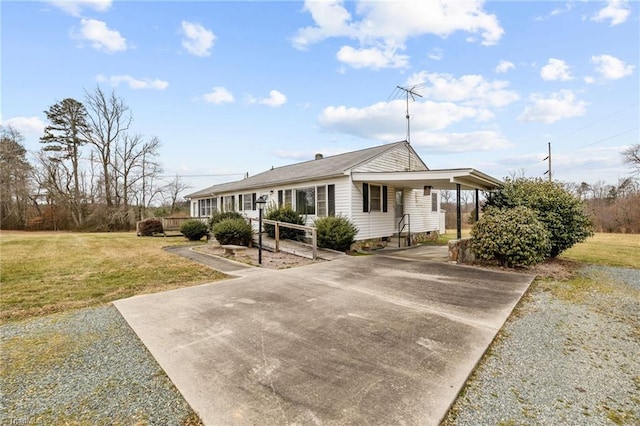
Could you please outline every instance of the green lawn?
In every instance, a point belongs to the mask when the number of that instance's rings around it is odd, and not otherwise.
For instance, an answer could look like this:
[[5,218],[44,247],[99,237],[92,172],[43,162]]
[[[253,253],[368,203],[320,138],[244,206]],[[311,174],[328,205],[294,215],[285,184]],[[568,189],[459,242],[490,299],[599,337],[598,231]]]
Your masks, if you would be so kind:
[[592,237],[588,238],[585,242],[577,244],[560,255],[561,259],[573,260],[578,262],[602,265],[625,267],[631,268],[640,269],[640,234],[627,234],[597,233]]
[[163,246],[188,243],[182,238],[137,237],[134,233],[4,232],[0,233],[0,322],[48,314],[75,308],[97,305],[143,293],[149,293],[209,282],[226,278],[224,274],[161,250]]

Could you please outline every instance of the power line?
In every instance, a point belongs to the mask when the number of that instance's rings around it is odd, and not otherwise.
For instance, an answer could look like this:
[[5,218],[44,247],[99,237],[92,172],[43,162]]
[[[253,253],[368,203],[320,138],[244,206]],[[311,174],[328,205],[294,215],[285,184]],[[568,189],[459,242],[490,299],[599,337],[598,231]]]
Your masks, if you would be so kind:
[[579,128],[558,136],[555,140],[571,135],[592,126],[605,120],[610,117],[615,115],[628,109],[634,106],[638,105],[639,101],[633,103],[626,106],[621,109],[611,113],[599,119]]
[[569,153],[574,152],[583,148],[597,144],[631,132],[635,130],[640,129],[640,125],[635,127],[627,130],[617,134],[600,139],[594,142],[588,144],[582,145],[572,150],[568,151],[564,151],[563,153]]

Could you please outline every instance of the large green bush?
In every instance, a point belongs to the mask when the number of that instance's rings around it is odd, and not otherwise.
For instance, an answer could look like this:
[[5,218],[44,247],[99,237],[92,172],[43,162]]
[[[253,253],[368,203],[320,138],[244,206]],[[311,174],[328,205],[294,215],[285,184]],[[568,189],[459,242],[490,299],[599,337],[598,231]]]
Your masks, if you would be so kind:
[[498,260],[502,266],[514,267],[518,265],[525,266],[534,265],[543,261],[547,257],[551,247],[550,240],[550,233],[542,222],[535,211],[523,206],[519,206],[509,209],[488,208],[471,230],[471,249],[477,258],[485,260]]
[[250,224],[243,218],[227,218],[216,223],[213,227],[212,232],[215,239],[222,245],[227,245],[227,244],[248,246],[250,244],[252,237],[252,229]]
[[162,223],[161,219],[152,218],[141,221],[138,225],[138,236],[152,236],[157,233],[162,233],[164,232]]
[[539,220],[543,223],[550,234],[551,247],[549,253],[549,257],[555,257],[565,250],[593,235],[591,221],[586,213],[582,201],[573,195],[559,183],[540,179],[522,178],[507,179],[504,186],[499,190],[489,195],[484,208],[493,207],[503,209],[509,209],[518,206],[525,206],[537,212]]
[[[266,219],[300,225],[304,225],[305,223],[304,217],[289,207],[279,207],[270,209],[265,214],[265,219]],[[279,226],[280,239],[300,240],[305,236],[305,231],[301,230],[295,229]],[[275,225],[264,224],[264,229],[268,236],[275,239]]]
[[217,211],[212,214],[209,220],[209,229],[213,230],[214,225],[225,219],[243,219],[243,216],[238,212],[233,211],[223,212],[219,212]]
[[346,251],[350,249],[351,245],[355,240],[355,237],[358,231],[357,227],[353,224],[349,218],[341,216],[327,217],[315,219],[315,226],[317,230],[317,242],[319,247],[331,249],[339,251]]
[[208,233],[208,225],[202,221],[196,220],[189,220],[184,222],[180,228],[180,232],[188,239],[191,241],[197,241],[199,240]]

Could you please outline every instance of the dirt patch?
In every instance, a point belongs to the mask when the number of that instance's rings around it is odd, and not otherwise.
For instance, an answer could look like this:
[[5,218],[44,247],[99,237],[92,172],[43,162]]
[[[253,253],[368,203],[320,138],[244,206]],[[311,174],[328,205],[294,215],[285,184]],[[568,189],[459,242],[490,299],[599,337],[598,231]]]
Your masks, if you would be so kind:
[[262,251],[262,265],[259,264],[259,250],[254,247],[243,250],[234,255],[225,255],[224,250],[218,245],[211,243],[206,245],[196,247],[195,250],[201,252],[221,257],[255,266],[259,266],[270,269],[285,269],[321,262],[324,260],[316,260],[284,252],[275,253],[264,249]]

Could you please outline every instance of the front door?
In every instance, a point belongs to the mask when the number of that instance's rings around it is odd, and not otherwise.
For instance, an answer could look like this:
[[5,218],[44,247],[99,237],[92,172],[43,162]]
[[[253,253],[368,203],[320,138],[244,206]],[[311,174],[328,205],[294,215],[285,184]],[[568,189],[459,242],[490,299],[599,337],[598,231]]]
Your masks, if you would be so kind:
[[403,189],[399,188],[396,188],[395,191],[395,228],[397,231],[398,224],[403,216],[404,214],[404,206],[403,193]]

